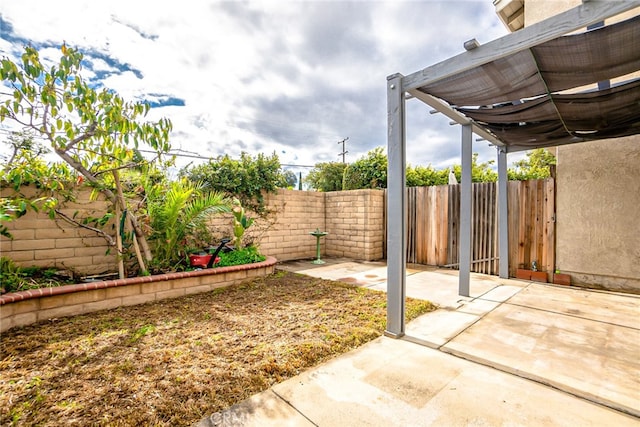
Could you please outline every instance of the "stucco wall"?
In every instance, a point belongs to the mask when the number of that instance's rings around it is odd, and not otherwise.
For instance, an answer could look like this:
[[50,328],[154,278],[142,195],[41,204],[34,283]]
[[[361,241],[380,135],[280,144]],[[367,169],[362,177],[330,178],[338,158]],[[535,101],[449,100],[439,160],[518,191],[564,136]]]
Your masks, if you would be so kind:
[[[525,0],[524,12],[525,16],[525,27],[583,4],[583,0]],[[640,10],[640,8],[637,8],[607,20],[607,23],[616,22],[637,15]]]
[[562,272],[571,274],[574,282],[616,289],[634,288],[640,291],[640,224],[638,211],[640,207],[640,136],[614,140],[584,143],[569,147],[558,147],[557,188],[557,266]]
[[[557,199],[556,268],[571,275],[574,283],[613,289],[633,289],[640,292],[640,222],[637,217],[640,206],[640,136],[557,147]],[[525,27],[581,4],[582,0],[525,0]],[[606,22],[614,22],[639,14],[640,7]],[[623,80],[632,77],[624,75]]]

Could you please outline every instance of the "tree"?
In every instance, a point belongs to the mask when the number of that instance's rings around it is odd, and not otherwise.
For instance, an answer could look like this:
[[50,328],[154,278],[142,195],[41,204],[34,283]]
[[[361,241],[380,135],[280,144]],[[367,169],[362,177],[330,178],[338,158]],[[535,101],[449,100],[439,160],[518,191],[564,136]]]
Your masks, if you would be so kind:
[[181,175],[186,177],[194,182],[202,182],[206,190],[222,192],[239,199],[243,206],[260,213],[264,213],[264,192],[275,192],[283,180],[278,156],[274,153],[269,157],[261,153],[254,157],[243,152],[239,160],[234,160],[227,155],[221,156],[204,164],[195,166],[181,171]]
[[[169,150],[168,135],[171,129],[171,122],[165,118],[155,122],[142,121],[150,109],[148,103],[126,102],[114,92],[107,89],[95,89],[81,77],[83,55],[78,50],[62,45],[61,56],[58,64],[47,67],[41,62],[38,51],[30,46],[25,47],[20,63],[15,63],[5,56],[0,63],[0,75],[5,84],[5,91],[0,93],[0,122],[10,120],[46,139],[53,151],[97,191],[102,193],[114,206],[120,202],[115,185],[118,170],[133,166],[134,149],[141,144],[145,144],[156,150],[159,155]],[[129,215],[129,220],[136,235],[141,240],[145,256],[149,261],[152,257],[136,218]]]
[[523,180],[548,178],[551,174],[551,166],[556,164],[556,157],[549,151],[543,148],[539,148],[526,153],[527,158],[513,163],[516,168],[508,168],[508,176],[509,180]]
[[[493,170],[489,167],[496,162],[492,160],[482,163],[478,163],[478,153],[473,153],[472,162],[472,182],[496,182],[498,178],[498,174]],[[461,182],[462,169],[461,165],[454,165],[453,170],[455,175],[458,182]]]
[[366,156],[357,160],[353,163],[347,166],[344,173],[343,182],[343,190],[347,190],[369,188],[387,188],[387,167],[388,163],[386,154],[384,154],[382,147],[378,147],[368,152]]
[[277,186],[281,188],[286,188],[293,189],[297,183],[298,179],[296,175],[293,171],[288,170],[284,170],[286,171],[281,172],[280,181]]
[[333,191],[338,191],[342,190],[342,187],[344,172],[347,166],[345,163],[337,162],[328,162],[324,163],[317,163],[304,180],[312,188],[318,191],[326,192]]
[[[74,182],[74,176],[65,163],[49,164],[42,159],[50,151],[41,144],[35,141],[32,135],[26,132],[12,132],[6,142],[11,147],[11,151],[8,157],[4,167],[0,171],[0,182],[13,189],[13,194],[0,198],[0,222],[6,222],[14,220],[26,214],[29,209],[37,212],[41,209],[46,210],[51,217],[55,216],[58,201],[53,192],[58,197],[73,198],[72,193],[66,188],[70,182]],[[39,190],[36,197],[25,197],[22,193],[23,185],[33,184]],[[11,238],[11,234],[6,226],[0,224],[0,235]]]
[[426,167],[420,166],[412,167],[408,165],[406,173],[406,187],[423,186],[446,185],[448,182],[449,169],[437,170],[430,165]]

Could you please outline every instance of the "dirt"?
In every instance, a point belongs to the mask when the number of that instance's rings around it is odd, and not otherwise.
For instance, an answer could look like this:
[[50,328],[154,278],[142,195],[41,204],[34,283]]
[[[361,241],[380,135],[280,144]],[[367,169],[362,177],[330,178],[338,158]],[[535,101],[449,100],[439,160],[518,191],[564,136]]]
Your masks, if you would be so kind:
[[[224,409],[326,360],[357,347],[381,335],[386,322],[386,295],[380,292],[288,272],[277,272],[272,275],[213,292],[50,321],[7,331],[0,337],[0,425],[64,425],[191,425],[206,416]],[[407,300],[407,320],[435,308],[429,302]]]

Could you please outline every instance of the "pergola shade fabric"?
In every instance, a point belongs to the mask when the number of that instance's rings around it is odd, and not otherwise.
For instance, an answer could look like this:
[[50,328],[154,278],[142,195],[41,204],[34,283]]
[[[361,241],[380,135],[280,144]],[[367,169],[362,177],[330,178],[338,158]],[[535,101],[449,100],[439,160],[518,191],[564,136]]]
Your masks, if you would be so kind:
[[[595,84],[640,71],[640,15],[625,21],[578,34],[560,37],[418,88],[418,90],[441,99],[491,133],[506,145],[508,152],[637,134],[640,130],[640,83],[636,80],[609,89],[595,90]],[[583,86],[589,86],[585,91],[569,94],[562,91],[578,92]]]
[[511,151],[548,146],[554,146],[587,140],[627,136],[638,133],[640,122],[640,79],[609,89],[576,94],[560,94],[546,95],[530,101],[488,108],[462,108],[458,110],[488,129],[500,139],[506,141]]

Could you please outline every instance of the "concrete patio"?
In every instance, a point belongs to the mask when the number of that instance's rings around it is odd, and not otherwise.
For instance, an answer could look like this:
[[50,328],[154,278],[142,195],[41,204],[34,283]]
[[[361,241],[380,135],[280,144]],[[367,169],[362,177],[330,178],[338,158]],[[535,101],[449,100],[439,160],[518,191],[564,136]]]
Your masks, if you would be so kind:
[[[202,420],[200,425],[312,425],[328,426],[351,425],[441,425],[446,426],[487,425],[564,425],[569,426],[640,425],[640,296],[586,290],[472,274],[470,298],[457,296],[457,272],[420,266],[407,266],[407,295],[412,298],[429,299],[440,308],[407,324],[406,336],[399,340],[383,337],[288,380],[229,409]],[[305,261],[282,263],[277,268],[332,280],[339,280],[382,291],[386,291],[386,267],[384,263],[365,263],[333,258],[320,267]]]

